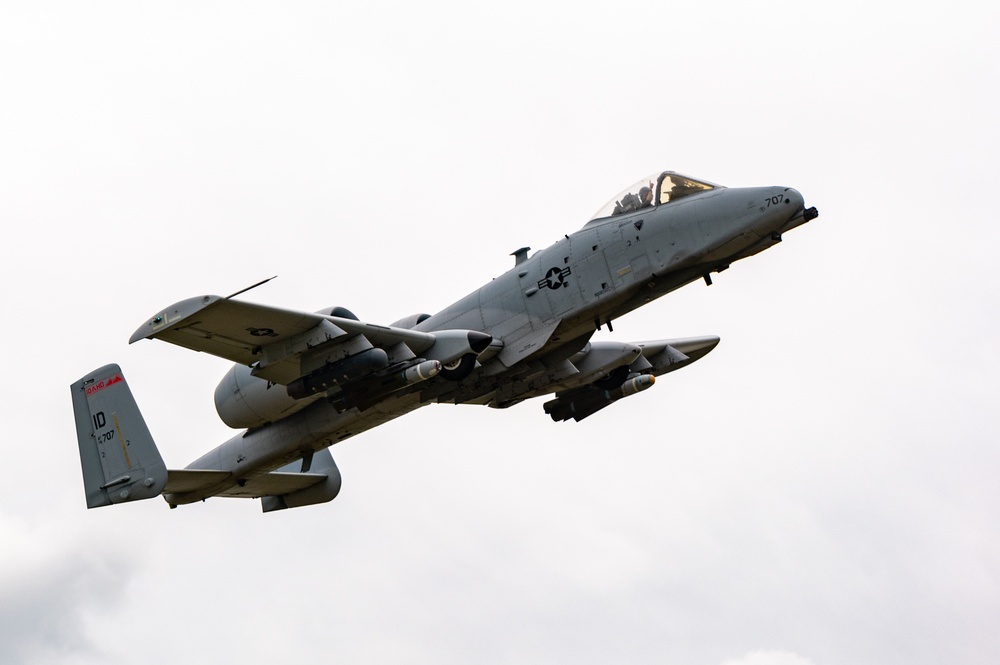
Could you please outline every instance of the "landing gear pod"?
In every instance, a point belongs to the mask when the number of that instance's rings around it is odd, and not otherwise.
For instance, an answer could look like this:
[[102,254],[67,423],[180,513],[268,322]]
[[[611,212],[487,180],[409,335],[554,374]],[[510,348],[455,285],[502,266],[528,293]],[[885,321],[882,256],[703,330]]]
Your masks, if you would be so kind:
[[283,495],[261,497],[262,512],[269,512],[291,508],[328,502],[334,499],[339,493],[342,483],[342,477],[329,449],[323,449],[277,470],[275,473],[309,473],[326,474],[326,479],[319,483],[310,487]]

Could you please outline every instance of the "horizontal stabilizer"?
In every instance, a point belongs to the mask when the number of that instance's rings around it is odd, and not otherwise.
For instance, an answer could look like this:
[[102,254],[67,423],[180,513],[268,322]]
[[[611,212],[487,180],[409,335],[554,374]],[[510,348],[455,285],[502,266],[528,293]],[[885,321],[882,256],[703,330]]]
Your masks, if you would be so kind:
[[222,470],[196,469],[170,470],[164,493],[166,501],[172,506],[200,501],[212,497],[243,498],[261,498],[264,512],[330,501],[337,496],[341,486],[341,476],[329,450],[325,449],[309,454],[275,471],[260,473],[244,478]]
[[226,480],[232,476],[231,472],[214,470],[182,469],[184,470],[169,470],[166,486],[163,492],[175,494],[198,491],[212,486]]
[[237,484],[221,493],[217,496],[244,498],[259,498],[263,496],[277,495],[278,496],[288,494],[311,487],[327,479],[327,475],[320,473],[302,473],[272,472],[249,479],[241,486]]

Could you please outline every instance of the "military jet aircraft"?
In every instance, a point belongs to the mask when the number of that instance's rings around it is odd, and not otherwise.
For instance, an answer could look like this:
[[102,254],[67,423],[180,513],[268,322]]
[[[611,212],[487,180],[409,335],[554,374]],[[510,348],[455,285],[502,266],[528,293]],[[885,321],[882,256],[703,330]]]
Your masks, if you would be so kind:
[[342,479],[329,447],[429,403],[480,404],[502,409],[533,397],[554,394],[542,407],[555,421],[580,421],[615,402],[653,386],[656,377],[691,364],[711,351],[720,342],[716,336],[637,342],[590,341],[597,329],[677,288],[720,271],[781,241],[783,233],[819,216],[815,208],[806,208],[800,192],[786,187],[729,188],[669,171],[646,177],[614,198],[578,231],[531,255],[528,246],[515,251],[513,268],[436,314],[415,314],[387,326],[363,322],[342,306],[309,313],[250,303],[232,296],[197,296],[169,306],[142,324],[129,340],[157,339],[236,362],[215,390],[215,405],[223,422],[242,431],[182,470],[167,470],[118,365],[103,366],[70,385],[88,508],[162,496],[171,508],[217,496],[259,498],[264,512],[331,501],[339,492]]

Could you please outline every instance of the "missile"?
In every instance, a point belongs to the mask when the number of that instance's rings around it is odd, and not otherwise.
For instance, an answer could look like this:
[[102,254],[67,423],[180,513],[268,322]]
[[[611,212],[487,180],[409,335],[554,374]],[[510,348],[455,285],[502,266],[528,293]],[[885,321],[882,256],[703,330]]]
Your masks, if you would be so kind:
[[655,377],[650,374],[644,374],[627,379],[620,387],[610,390],[601,390],[592,385],[571,392],[543,404],[544,411],[551,416],[554,421],[564,421],[571,418],[578,422],[620,399],[630,396],[647,389],[655,383]]
[[425,381],[439,374],[443,366],[438,360],[422,360],[403,368],[388,368],[344,386],[340,391],[330,397],[331,402],[337,410],[342,412],[354,407],[362,411],[377,403],[382,397],[409,385]]
[[421,363],[406,368],[402,373],[403,385],[424,381],[436,376],[442,370],[442,364],[436,360],[428,360]]
[[[655,376],[649,374],[645,374],[625,381],[621,387],[609,392],[613,397],[613,400],[632,395],[645,390],[652,386],[655,382]],[[621,394],[616,397],[614,396],[617,392]]]
[[289,396],[297,400],[327,391],[341,385],[363,378],[372,373],[385,368],[389,364],[387,352],[380,348],[372,348],[327,365],[303,377],[298,378],[287,385],[286,390]]

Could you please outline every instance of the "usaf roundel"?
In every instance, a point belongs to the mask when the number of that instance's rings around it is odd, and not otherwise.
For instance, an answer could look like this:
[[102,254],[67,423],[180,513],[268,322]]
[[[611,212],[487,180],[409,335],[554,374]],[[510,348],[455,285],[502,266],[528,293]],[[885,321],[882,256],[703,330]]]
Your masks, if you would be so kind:
[[547,272],[544,279],[538,282],[538,288],[549,288],[555,290],[564,287],[569,287],[567,277],[572,273],[569,267],[562,268],[556,267],[552,267]]

